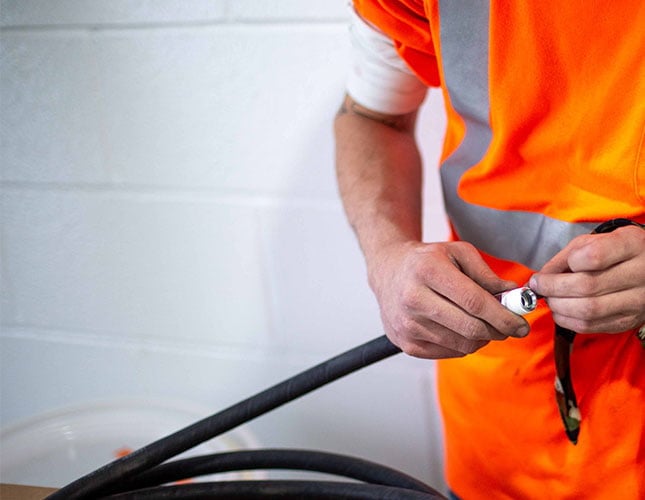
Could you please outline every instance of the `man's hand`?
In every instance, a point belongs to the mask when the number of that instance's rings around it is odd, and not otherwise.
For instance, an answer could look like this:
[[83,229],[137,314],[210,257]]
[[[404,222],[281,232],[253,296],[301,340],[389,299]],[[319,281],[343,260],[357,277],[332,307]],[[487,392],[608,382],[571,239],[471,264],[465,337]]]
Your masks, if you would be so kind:
[[580,333],[617,333],[639,327],[645,323],[645,230],[635,226],[626,226],[609,233],[586,235],[575,238],[560,252],[553,257],[540,271],[531,278],[529,285],[536,293],[545,297],[552,312],[554,321],[561,326]]
[[378,300],[386,333],[391,341],[409,355],[425,358],[459,357],[478,350],[492,340],[501,340],[511,336],[525,336],[530,328],[524,319],[506,310],[492,295],[518,285],[498,278],[486,264],[472,245],[464,242],[421,244],[421,160],[414,133],[416,111],[401,115],[388,115],[363,107],[347,95],[335,121],[337,172],[340,193],[349,221],[357,236],[366,259],[370,284]]
[[462,242],[426,244],[415,242],[393,244],[381,250],[370,266],[370,283],[378,299],[386,332],[391,341],[409,355],[424,358],[436,358],[459,357],[474,352],[494,340],[503,340],[510,336],[522,337],[528,334],[529,326],[523,318],[508,311],[494,298],[492,294],[518,286],[514,283],[498,278],[486,264],[472,245]]

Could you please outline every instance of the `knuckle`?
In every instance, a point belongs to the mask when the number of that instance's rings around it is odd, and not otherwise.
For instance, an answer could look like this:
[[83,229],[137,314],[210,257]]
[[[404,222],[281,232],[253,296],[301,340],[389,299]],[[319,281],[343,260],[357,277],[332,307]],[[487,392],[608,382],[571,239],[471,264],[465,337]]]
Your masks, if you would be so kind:
[[463,241],[458,241],[454,242],[451,242],[446,245],[445,249],[450,258],[458,267],[460,266],[459,261],[463,260],[467,261],[479,258],[479,253],[473,244]]
[[582,319],[577,319],[570,321],[570,326],[566,327],[578,333],[594,333],[594,322],[588,319]]
[[633,316],[624,316],[626,317],[621,317],[617,319],[616,326],[618,332],[620,332],[629,330],[634,329],[639,327],[641,323],[639,322],[637,317]]
[[425,351],[420,345],[411,343],[405,343],[401,348],[404,353],[408,355],[413,357],[420,358],[426,357]]
[[597,318],[601,315],[602,309],[598,301],[592,299],[588,299],[581,302],[578,307],[580,312],[582,321],[590,321]]
[[585,259],[588,266],[594,269],[602,268],[605,258],[605,250],[598,245],[588,245],[585,250]]
[[449,341],[446,346],[454,351],[464,354],[468,354],[468,346],[469,340],[465,338],[456,338]]
[[453,349],[465,355],[474,353],[478,350],[484,345],[488,343],[487,341],[479,340],[472,340],[464,338],[456,343]]
[[457,242],[453,242],[449,243],[455,248],[458,248],[463,251],[469,253],[473,252],[477,252],[476,248],[475,247],[472,243],[465,241],[455,241]]
[[630,225],[619,228],[615,231],[617,235],[622,236],[626,238],[633,238],[636,243],[640,245],[645,245],[645,231],[641,228],[633,225]]
[[390,333],[396,338],[398,347],[403,348],[402,344],[409,342],[410,340],[415,337],[418,326],[415,320],[409,316],[404,314],[400,314],[390,319]]
[[401,315],[398,319],[395,327],[399,334],[403,336],[408,337],[412,336],[416,330],[417,326],[416,321],[409,316],[405,315]]
[[488,338],[488,334],[487,330],[484,325],[480,322],[475,320],[469,320],[464,322],[461,328],[461,332],[463,336],[467,339],[472,340],[483,340]]
[[582,320],[572,318],[558,314],[553,311],[552,317],[555,323],[561,327],[571,330],[578,333],[585,333],[581,328],[582,324]]
[[420,292],[418,289],[409,287],[411,288],[404,289],[401,295],[401,302],[403,307],[407,310],[419,310],[422,301]]
[[461,304],[464,309],[469,313],[474,316],[478,316],[484,311],[485,305],[485,301],[481,295],[473,292],[467,292],[463,294],[461,300]]
[[554,323],[563,328],[564,328],[576,331],[571,325],[567,318],[563,318],[559,315],[557,313],[553,312],[552,314],[552,318],[554,322]]
[[595,323],[591,320],[583,319],[584,320],[579,320],[578,325],[579,323],[579,327],[578,331],[582,333],[593,333],[597,331],[597,329],[594,324]]
[[472,353],[484,347],[490,343],[490,341],[488,340],[481,340],[474,344],[473,345],[473,350],[470,352]]
[[386,331],[387,336],[391,341],[395,345],[404,352],[408,353],[409,348],[412,344],[409,337],[397,329],[394,324],[390,324]]
[[598,280],[594,278],[591,274],[585,273],[580,273],[577,281],[576,286],[578,293],[584,296],[589,296],[597,294],[599,290]]

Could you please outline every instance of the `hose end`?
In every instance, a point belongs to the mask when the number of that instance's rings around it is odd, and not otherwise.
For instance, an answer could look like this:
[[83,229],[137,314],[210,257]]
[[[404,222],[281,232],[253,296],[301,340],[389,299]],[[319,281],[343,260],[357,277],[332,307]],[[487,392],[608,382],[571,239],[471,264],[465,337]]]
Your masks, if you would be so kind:
[[536,309],[538,297],[536,293],[528,287],[521,287],[515,289],[509,290],[495,295],[502,305],[514,313],[520,315],[524,315]]

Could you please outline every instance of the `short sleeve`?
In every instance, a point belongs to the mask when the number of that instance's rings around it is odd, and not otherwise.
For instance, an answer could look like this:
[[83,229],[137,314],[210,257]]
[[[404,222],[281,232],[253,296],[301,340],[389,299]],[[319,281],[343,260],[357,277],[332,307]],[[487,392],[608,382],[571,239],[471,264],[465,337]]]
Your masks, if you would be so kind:
[[347,84],[347,92],[356,102],[375,111],[390,114],[403,114],[413,111],[419,107],[425,98],[427,87],[410,69],[400,56],[396,49],[392,40],[377,28],[364,20],[352,10],[350,31],[352,48],[352,63]]
[[427,86],[440,86],[439,70],[431,25],[424,0],[353,0],[353,5],[356,12],[367,24],[374,27],[391,40],[397,53],[415,75]]

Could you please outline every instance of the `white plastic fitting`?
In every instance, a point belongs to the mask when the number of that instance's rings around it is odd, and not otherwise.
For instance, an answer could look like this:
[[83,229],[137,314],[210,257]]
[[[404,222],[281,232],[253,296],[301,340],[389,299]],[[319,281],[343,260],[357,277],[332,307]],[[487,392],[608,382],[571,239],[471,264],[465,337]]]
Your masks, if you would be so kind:
[[496,294],[495,296],[500,302],[504,306],[512,312],[521,315],[527,314],[536,308],[538,298],[534,291],[527,287],[521,287]]

